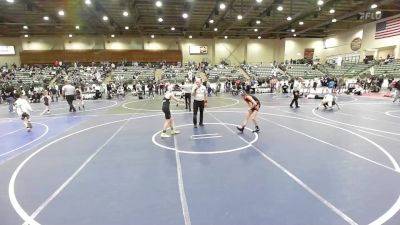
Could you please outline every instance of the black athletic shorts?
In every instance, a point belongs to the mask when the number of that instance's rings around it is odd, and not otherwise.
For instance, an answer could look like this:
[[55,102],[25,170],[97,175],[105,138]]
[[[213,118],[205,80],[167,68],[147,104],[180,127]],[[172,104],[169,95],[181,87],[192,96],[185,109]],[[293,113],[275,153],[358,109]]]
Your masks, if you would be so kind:
[[254,112],[255,111],[259,111],[261,104],[260,106],[260,102],[257,102],[257,105],[251,108],[251,111]]
[[21,120],[24,120],[26,117],[29,121],[30,118],[30,115],[28,113],[24,112],[21,116]]
[[163,111],[165,115],[165,119],[169,119],[171,118],[171,114],[169,104],[163,104],[162,111]]

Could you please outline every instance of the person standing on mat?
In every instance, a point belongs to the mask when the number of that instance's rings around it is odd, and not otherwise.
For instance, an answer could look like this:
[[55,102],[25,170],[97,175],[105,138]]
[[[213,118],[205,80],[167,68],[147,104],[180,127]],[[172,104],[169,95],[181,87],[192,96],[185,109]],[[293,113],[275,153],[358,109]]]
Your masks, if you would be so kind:
[[17,114],[19,115],[24,122],[24,124],[28,132],[30,132],[32,128],[32,126],[30,118],[30,112],[33,111],[30,105],[27,100],[20,97],[20,94],[16,93],[18,94],[15,94],[15,98],[17,99],[14,104],[16,109]]
[[242,91],[240,91],[240,95],[245,101],[248,104],[249,108],[246,114],[242,127],[237,127],[238,130],[243,133],[244,130],[247,125],[249,119],[251,119],[253,122],[255,126],[255,130],[253,130],[253,134],[254,132],[256,133],[260,131],[256,118],[258,112],[260,108],[260,101],[256,97],[252,95],[248,95],[246,92]]
[[70,108],[69,107],[69,112],[76,112],[76,110],[73,104],[74,99],[75,95],[75,87],[71,85],[71,81],[70,80],[66,80],[65,84],[62,88],[62,92],[66,99],[68,103]]
[[189,80],[186,80],[186,82],[183,86],[185,101],[185,109],[189,109],[189,113],[191,110],[191,97],[192,85]]
[[208,101],[207,91],[206,87],[202,85],[201,80],[202,79],[196,79],[194,87],[193,86],[191,93],[193,97],[194,95],[193,108],[193,120],[194,128],[197,128],[197,113],[200,109],[200,117],[199,126],[204,126],[203,119],[203,115],[204,109],[207,105]]
[[163,130],[161,134],[161,138],[167,138],[171,136],[166,133],[166,132],[169,127],[171,130],[171,135],[179,134],[180,132],[176,130],[174,130],[173,125],[173,118],[171,117],[170,106],[170,102],[171,98],[177,102],[182,102],[183,104],[184,100],[182,99],[177,99],[174,95],[172,91],[172,85],[170,85],[167,87],[167,91],[164,96],[162,106],[162,111],[164,112],[166,121],[165,122],[163,126]]

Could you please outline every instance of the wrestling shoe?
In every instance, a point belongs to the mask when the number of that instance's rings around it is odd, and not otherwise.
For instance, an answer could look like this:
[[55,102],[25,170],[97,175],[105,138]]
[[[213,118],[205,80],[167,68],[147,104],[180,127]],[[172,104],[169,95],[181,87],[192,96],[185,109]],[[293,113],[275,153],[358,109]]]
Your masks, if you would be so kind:
[[244,129],[244,127],[236,127],[239,131],[243,133]]
[[160,137],[161,135],[161,138],[168,138],[171,136],[165,133],[161,133]]

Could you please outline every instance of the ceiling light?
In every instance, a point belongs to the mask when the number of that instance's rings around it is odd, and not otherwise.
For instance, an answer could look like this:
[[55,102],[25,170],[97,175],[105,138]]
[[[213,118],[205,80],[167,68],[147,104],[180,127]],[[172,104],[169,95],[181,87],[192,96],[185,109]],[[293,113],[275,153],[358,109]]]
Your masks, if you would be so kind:
[[292,19],[291,15],[290,17],[289,15],[287,18],[288,21],[291,21]]
[[224,36],[225,39],[228,39],[228,36]]
[[76,28],[74,29],[79,30],[80,28],[80,26],[78,25],[74,27]]
[[70,39],[71,38],[74,36],[71,34],[68,35]]
[[43,19],[47,21],[49,20],[49,17],[48,16],[44,16]]
[[155,5],[158,7],[162,7],[162,2],[160,1],[156,1]]
[[151,35],[151,38],[155,38],[155,35]]
[[159,23],[163,22],[163,18],[159,17],[161,18],[158,18],[158,22],[161,22]]
[[188,14],[187,13],[183,13],[182,16],[184,19],[188,18]]
[[111,38],[114,38],[116,36],[113,34],[112,33]]
[[7,0],[8,3],[14,3],[14,0]]
[[261,39],[263,37],[259,36],[258,35],[258,39]]
[[329,13],[330,12],[332,14],[336,13],[335,12],[335,10],[334,9],[330,9]]
[[300,20],[299,25],[304,25],[304,23],[305,22],[301,21]]
[[377,4],[372,4],[371,7],[371,9],[373,9],[377,8]]
[[214,31],[218,31],[218,28],[214,28]]
[[108,21],[108,17],[107,16],[103,16],[102,20],[103,18],[103,21]]
[[318,0],[317,4],[320,6],[324,4],[324,1],[320,0]]
[[380,10],[375,12],[377,13],[376,14],[378,15],[382,13]]
[[254,32],[258,32],[258,29],[256,28],[255,27]]
[[293,34],[294,37],[298,36],[296,35],[298,34]]
[[28,29],[28,26],[24,25],[26,26],[23,26],[23,29],[26,30]]
[[58,11],[58,13],[59,16],[64,16],[65,14],[66,13],[62,10]]
[[240,13],[237,17],[238,20],[242,20],[243,18],[243,17]]
[[88,5],[92,4],[91,3],[91,0],[85,0],[85,4]]
[[294,33],[295,31],[295,29],[291,29],[291,32]]
[[256,24],[260,24],[261,22],[262,21],[258,20],[257,19]]
[[175,29],[175,27],[171,27],[171,30],[174,31]]
[[283,6],[279,5],[277,8],[278,11],[282,11],[283,10]]
[[126,11],[124,11],[123,14],[123,16],[127,17],[128,15],[129,17],[129,13]]
[[25,34],[24,37],[27,38],[30,36],[27,34]]
[[337,19],[333,18],[335,19],[332,19],[333,24],[334,23],[337,22]]
[[226,5],[223,3],[220,3],[219,7],[222,11],[223,10],[226,8]]
[[189,35],[189,39],[192,39],[192,35]]
[[212,20],[211,18],[209,21],[210,24],[213,24],[214,22],[213,18]]
[[264,0],[256,0],[257,3],[260,3]]
[[125,30],[129,30],[129,26],[125,26]]

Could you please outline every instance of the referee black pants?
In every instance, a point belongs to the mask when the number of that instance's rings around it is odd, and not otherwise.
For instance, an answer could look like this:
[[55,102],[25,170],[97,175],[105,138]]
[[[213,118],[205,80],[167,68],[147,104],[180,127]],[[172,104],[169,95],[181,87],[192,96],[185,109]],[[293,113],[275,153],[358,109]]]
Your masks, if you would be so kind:
[[204,105],[204,101],[200,101],[194,100],[193,105],[193,124],[196,125],[197,125],[197,113],[200,109],[200,123],[198,124],[203,124],[203,119]]
[[66,99],[70,107],[69,110],[70,112],[74,111],[75,112],[76,110],[73,104],[74,96],[75,95],[66,95]]

